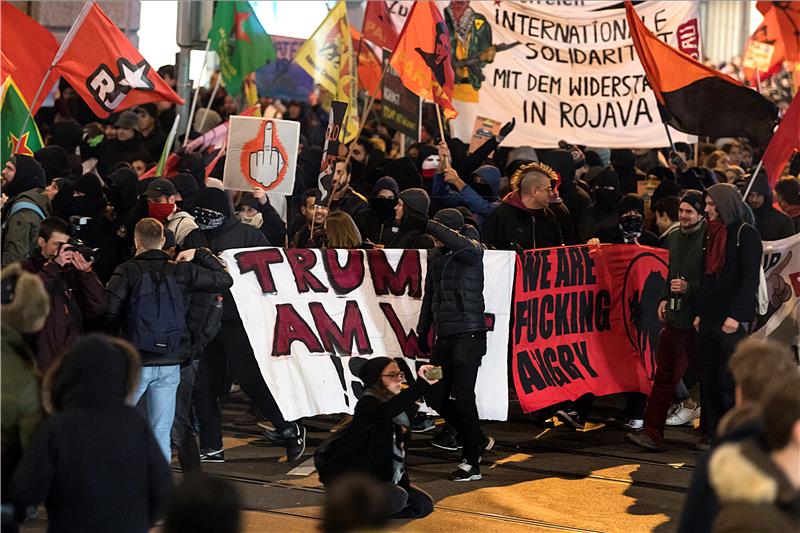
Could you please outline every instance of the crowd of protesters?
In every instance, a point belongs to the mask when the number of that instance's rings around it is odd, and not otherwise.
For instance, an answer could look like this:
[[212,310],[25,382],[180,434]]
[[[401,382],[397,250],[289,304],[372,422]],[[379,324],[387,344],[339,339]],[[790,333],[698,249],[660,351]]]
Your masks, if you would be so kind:
[[[650,450],[663,450],[664,425],[685,425],[699,419],[698,448],[716,447],[702,474],[709,506],[696,511],[732,530],[747,508],[744,494],[729,490],[746,462],[774,485],[772,501],[754,496],[754,512],[769,512],[775,522],[797,520],[800,431],[795,360],[780,346],[739,342],[750,334],[756,319],[762,243],[800,234],[800,157],[795,158],[773,190],[764,173],[751,177],[761,151],[741,139],[705,139],[696,146],[676,142],[674,150],[611,149],[561,143],[558,149],[502,145],[516,125],[513,120],[472,154],[458,138],[440,138],[427,112],[419,141],[401,149],[400,135],[372,119],[352,146],[339,150],[329,202],[321,203],[318,180],[327,115],[318,104],[261,100],[267,115],[300,122],[301,134],[295,186],[285,221],[260,189],[242,195],[222,189],[224,156],[208,171],[215,153],[182,153],[176,176],[139,179],[156,162],[175,114],[173,105],[147,104],[99,120],[63,81],[55,107],[41,109],[36,117],[47,146],[32,155],[14,155],[2,168],[2,416],[3,522],[13,523],[44,501],[55,529],[73,531],[144,531],[156,520],[173,484],[168,466],[174,450],[184,473],[199,472],[204,462],[224,463],[220,405],[234,380],[251,401],[253,417],[269,441],[285,448],[290,464],[306,455],[306,431],[300,421],[285,420],[263,378],[231,293],[232,279],[218,255],[225,250],[248,247],[428,249],[428,275],[418,327],[420,347],[443,372],[438,376],[425,365],[412,386],[402,391],[403,372],[388,357],[371,360],[359,373],[365,387],[348,432],[319,454],[321,480],[332,483],[349,471],[361,471],[387,488],[387,516],[418,517],[432,512],[432,499],[410,483],[404,464],[408,433],[433,430],[433,421],[416,413],[416,400],[423,396],[447,422],[431,443],[439,448],[462,451],[462,462],[449,478],[461,482],[481,479],[479,462],[494,440],[482,432],[474,398],[475,379],[486,348],[482,259],[485,249],[516,251],[580,244],[654,246],[670,250],[669,278],[657,311],[663,325],[652,394],[628,394],[622,420],[632,444]],[[239,111],[239,103],[222,89],[190,136],[195,137]],[[582,430],[594,397],[586,396],[552,410],[563,421]],[[745,406],[753,407],[745,435],[732,439],[732,415]],[[784,385],[750,384],[755,375],[791,374]],[[174,68],[167,66],[158,72],[174,86]],[[133,406],[144,397],[147,424]],[[432,347],[425,344],[432,327],[438,335]],[[774,401],[780,409],[756,409]]]

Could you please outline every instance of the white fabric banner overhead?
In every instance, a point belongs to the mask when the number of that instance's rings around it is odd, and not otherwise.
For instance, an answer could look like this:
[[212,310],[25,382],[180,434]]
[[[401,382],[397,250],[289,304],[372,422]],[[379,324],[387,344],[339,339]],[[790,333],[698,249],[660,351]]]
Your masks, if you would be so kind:
[[[668,140],[657,109],[655,97],[648,85],[630,37],[623,3],[615,1],[552,2],[548,1],[471,2],[464,12],[448,3],[440,3],[453,39],[453,59],[456,76],[455,107],[460,113],[453,123],[455,136],[468,143],[476,115],[488,116],[505,122],[516,116],[517,126],[504,144],[512,146],[556,147],[559,140],[583,145],[615,148],[668,147]],[[695,57],[701,56],[697,1],[646,1],[635,5],[646,26],[669,44]],[[695,137],[673,131],[673,140],[693,142]]]
[[763,262],[769,298],[768,312],[764,315],[757,317],[756,328],[753,337],[764,337],[781,343],[795,346],[800,345],[800,234],[777,241],[763,241]]
[[[415,379],[417,365],[424,362],[419,356],[415,331],[422,301],[427,263],[425,250],[324,250],[262,248],[224,251],[223,257],[235,282],[231,290],[263,376],[287,421],[322,414],[353,412],[361,382],[355,375],[366,359],[377,356],[402,357],[405,363],[406,380]],[[506,420],[508,410],[507,361],[509,326],[515,259],[514,252],[488,251],[484,257],[486,286],[484,292],[488,330],[487,351],[479,371],[476,388],[478,412],[483,420]]]

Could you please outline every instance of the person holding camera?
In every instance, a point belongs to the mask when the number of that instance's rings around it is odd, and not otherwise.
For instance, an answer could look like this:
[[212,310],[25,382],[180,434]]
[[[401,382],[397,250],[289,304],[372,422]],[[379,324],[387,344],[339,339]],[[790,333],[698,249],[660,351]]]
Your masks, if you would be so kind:
[[[471,481],[481,479],[479,464],[482,454],[494,445],[493,439],[485,437],[481,429],[476,403],[475,388],[479,366],[486,351],[486,325],[484,315],[484,275],[483,264],[484,246],[477,241],[477,232],[470,226],[465,226],[463,216],[459,210],[450,208],[439,211],[427,225],[427,233],[433,237],[436,248],[429,252],[424,295],[417,330],[420,350],[424,353],[431,352],[431,363],[442,367],[443,379],[425,395],[427,401],[459,435],[463,443],[462,462],[450,476],[452,481]],[[434,324],[437,336],[432,352],[428,345],[428,334]]]
[[44,327],[39,335],[36,358],[40,371],[44,372],[51,366],[64,350],[69,348],[84,331],[84,320],[101,317],[106,307],[106,298],[103,285],[93,270],[93,250],[85,246],[78,240],[69,237],[70,225],[61,218],[49,217],[41,221],[36,242],[38,247],[23,263],[23,268],[29,272],[39,274],[50,297],[51,309]]

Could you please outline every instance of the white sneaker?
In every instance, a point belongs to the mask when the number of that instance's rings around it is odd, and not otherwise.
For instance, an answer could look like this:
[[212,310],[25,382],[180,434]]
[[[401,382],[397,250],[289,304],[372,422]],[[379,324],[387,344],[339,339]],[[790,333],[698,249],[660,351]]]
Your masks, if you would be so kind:
[[627,419],[624,424],[624,427],[631,430],[636,431],[643,429],[643,419]]
[[666,422],[666,426],[680,426],[688,424],[700,417],[701,410],[699,405],[692,409],[686,407],[682,405],[675,413],[667,417]]

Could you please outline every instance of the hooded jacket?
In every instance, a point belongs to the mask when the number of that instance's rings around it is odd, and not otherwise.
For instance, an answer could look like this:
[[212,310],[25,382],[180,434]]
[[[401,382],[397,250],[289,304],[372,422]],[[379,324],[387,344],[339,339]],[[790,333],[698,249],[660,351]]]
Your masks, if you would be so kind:
[[477,239],[477,233],[469,226],[464,226],[460,232],[451,229],[433,219],[427,224],[428,233],[445,245],[430,251],[428,255],[428,268],[425,280],[425,289],[417,331],[418,337],[426,337],[434,323],[437,336],[446,337],[462,333],[486,331],[484,312],[485,308],[483,295],[484,283],[483,258],[485,248]]
[[788,533],[800,530],[800,491],[794,488],[784,474],[771,459],[767,450],[755,439],[739,443],[732,443],[721,446],[712,454],[709,465],[709,476],[711,485],[715,491],[720,503],[720,508],[713,525],[713,532],[718,533],[739,532]]
[[514,191],[505,196],[500,204],[486,217],[481,228],[481,234],[484,243],[500,250],[520,251],[537,248],[544,248],[565,245],[563,235],[556,216],[550,208],[532,210],[523,205],[519,191]]
[[444,181],[444,174],[435,174],[432,186],[431,197],[432,201],[442,208],[455,208],[463,205],[481,221],[498,205],[498,193],[500,185],[500,171],[492,165],[482,165],[474,172],[473,176],[480,176],[481,183],[468,184],[460,191],[456,190]]
[[719,329],[726,318],[730,317],[741,323],[751,323],[755,318],[757,302],[757,294],[762,256],[762,241],[756,229],[743,221],[744,206],[738,190],[730,184],[716,184],[705,190],[713,200],[721,220],[725,225],[727,234],[724,266],[719,275],[711,274],[704,274],[700,286],[698,313],[701,319],[701,332],[707,328]]
[[94,532],[145,533],[155,521],[164,502],[172,489],[172,474],[147,422],[137,410],[126,403],[135,388],[139,372],[138,356],[133,348],[100,335],[92,335],[81,339],[47,376],[43,388],[44,405],[54,413],[43,422],[13,476],[10,491],[13,500],[18,506],[46,504],[49,531],[90,533]]
[[575,236],[575,242],[568,242],[564,244],[584,244],[594,235],[594,223],[591,197],[582,188],[577,186],[575,182],[575,162],[572,155],[569,151],[561,149],[551,150],[546,158],[545,163],[554,169],[561,177],[558,192],[571,217],[572,225],[571,234]]
[[761,173],[755,178],[751,191],[761,194],[764,198],[764,202],[760,208],[751,208],[756,220],[756,226],[763,241],[770,241],[780,240],[791,236],[795,233],[793,221],[789,216],[782,212],[777,210],[773,205],[773,193],[765,174]]
[[[127,318],[125,307],[136,283],[140,277],[151,272],[163,272],[168,262],[172,263],[166,253],[160,250],[149,250],[139,254],[116,269],[106,288],[107,301],[106,320],[111,323],[119,323]],[[229,290],[233,283],[231,276],[225,271],[224,266],[206,249],[200,248],[195,251],[194,261],[174,263],[174,276],[184,295],[185,310],[188,316],[191,312],[190,294],[194,292],[215,294]],[[177,353],[167,355],[143,356],[143,365],[168,365],[179,364],[191,355],[191,335],[187,324],[180,346]]]
[[[10,215],[5,221],[3,234],[2,267],[14,262],[25,260],[35,248],[40,224],[43,219],[34,209],[23,208]],[[7,214],[11,213],[18,202],[26,202],[34,204],[40,209],[45,216],[49,216],[51,212],[51,203],[49,198],[42,188],[33,188],[17,194],[9,203]]]
[[[395,217],[395,207],[398,201],[399,187],[393,178],[386,176],[376,181],[369,199],[369,208],[360,212],[358,217],[355,221],[364,241],[368,241],[373,244],[385,246],[395,238],[399,230]],[[394,199],[379,198],[377,195],[380,190],[391,190],[394,194]]]

